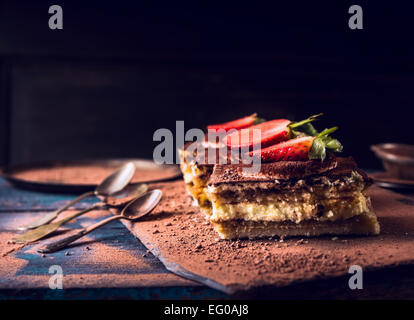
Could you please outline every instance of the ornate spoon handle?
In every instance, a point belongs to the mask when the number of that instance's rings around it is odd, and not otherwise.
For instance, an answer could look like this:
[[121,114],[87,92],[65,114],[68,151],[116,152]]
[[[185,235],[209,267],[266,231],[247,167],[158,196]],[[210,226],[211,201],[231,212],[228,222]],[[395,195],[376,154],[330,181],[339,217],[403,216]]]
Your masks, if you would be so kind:
[[62,249],[66,247],[71,243],[82,237],[87,234],[101,227],[106,224],[119,219],[126,218],[117,214],[116,216],[112,216],[104,220],[92,225],[82,229],[77,232],[76,233],[54,242],[48,244],[38,250],[38,252],[43,253],[50,253],[55,252]]
[[91,191],[83,194],[77,197],[64,206],[57,210],[49,213],[45,215],[40,218],[29,223],[28,225],[19,227],[18,230],[23,230],[34,229],[43,225],[47,224],[55,219],[59,214],[67,209],[71,206],[80,201],[90,196],[95,195],[95,191]]
[[100,208],[104,206],[102,203],[96,203],[90,207],[81,211],[75,213],[57,222],[44,225],[32,230],[30,230],[22,234],[15,237],[11,241],[15,243],[28,243],[36,241],[41,239],[55,231],[63,225],[73,219],[90,211]]

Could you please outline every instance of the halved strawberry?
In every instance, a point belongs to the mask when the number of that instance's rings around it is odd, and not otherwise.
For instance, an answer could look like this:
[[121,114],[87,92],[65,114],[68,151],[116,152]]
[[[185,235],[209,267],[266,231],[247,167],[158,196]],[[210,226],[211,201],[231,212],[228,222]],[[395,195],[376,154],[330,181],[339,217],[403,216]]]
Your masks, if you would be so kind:
[[339,141],[328,136],[331,133],[337,130],[337,126],[329,129],[326,129],[316,136],[309,136],[299,137],[276,144],[266,148],[254,151],[249,153],[250,156],[255,156],[260,157],[262,161],[269,162],[287,160],[298,160],[319,159],[323,161],[326,156],[326,148],[336,152],[342,151],[342,146]]
[[[246,129],[230,133],[224,137],[223,141],[229,148],[242,148],[249,147],[260,144],[264,147],[278,143],[296,137],[299,133],[295,130],[300,130],[301,127],[313,121],[322,114],[318,114],[296,123],[286,119],[278,119],[261,123],[256,125],[251,126]],[[254,135],[255,130],[260,130],[260,137]]]
[[235,120],[220,124],[211,125],[207,126],[208,131],[209,130],[213,130],[218,131],[216,130],[222,129],[226,131],[228,131],[232,129],[241,129],[249,127],[261,121],[262,120],[258,118],[256,113],[253,114],[236,120]]

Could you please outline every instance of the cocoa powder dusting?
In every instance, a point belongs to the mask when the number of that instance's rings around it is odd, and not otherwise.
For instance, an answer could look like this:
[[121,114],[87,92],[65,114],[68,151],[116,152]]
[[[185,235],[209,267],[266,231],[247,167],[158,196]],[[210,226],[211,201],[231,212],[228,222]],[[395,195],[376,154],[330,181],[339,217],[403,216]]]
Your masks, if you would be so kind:
[[372,237],[340,237],[332,242],[332,237],[247,240],[220,240],[210,224],[205,224],[205,215],[193,207],[182,181],[152,184],[150,188],[160,188],[163,192],[163,198],[157,208],[139,223],[122,222],[155,254],[160,254],[165,262],[179,265],[188,271],[211,279],[233,290],[244,290],[264,285],[284,286],[296,282],[339,276],[347,274],[350,266],[356,264],[362,266],[365,270],[414,263],[414,222],[413,207],[398,201],[400,195],[375,187],[369,191],[382,228],[381,235]]

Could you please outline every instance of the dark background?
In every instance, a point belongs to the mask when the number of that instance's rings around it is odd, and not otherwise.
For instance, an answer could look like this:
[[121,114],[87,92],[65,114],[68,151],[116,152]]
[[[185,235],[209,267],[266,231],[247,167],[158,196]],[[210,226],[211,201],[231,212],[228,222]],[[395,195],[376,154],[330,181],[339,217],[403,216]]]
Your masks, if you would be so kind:
[[[159,128],[175,129],[175,120],[184,120],[186,129],[233,119],[255,112],[267,119],[283,117],[298,120],[319,112],[325,112],[320,128],[337,125],[341,128],[336,135],[344,145],[346,154],[352,154],[363,167],[379,168],[380,164],[369,149],[370,144],[390,141],[413,143],[414,59],[413,37],[414,9],[410,2],[380,1],[288,1],[271,5],[252,2],[171,1],[167,4],[156,1],[0,1],[0,165],[28,163],[34,161],[113,157],[152,157],[154,131]],[[348,29],[348,8],[353,4],[361,5],[364,11],[364,30]],[[63,30],[49,30],[48,25],[48,7],[56,3],[63,7]]]

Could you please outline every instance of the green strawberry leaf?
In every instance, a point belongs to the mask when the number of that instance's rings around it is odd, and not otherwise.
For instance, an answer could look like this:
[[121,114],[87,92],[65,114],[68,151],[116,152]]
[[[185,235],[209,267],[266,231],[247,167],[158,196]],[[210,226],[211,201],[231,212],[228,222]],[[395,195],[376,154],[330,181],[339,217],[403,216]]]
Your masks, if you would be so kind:
[[330,137],[326,137],[324,140],[326,148],[327,148],[335,152],[342,152],[343,148],[342,144],[336,139]]
[[313,142],[310,150],[308,155],[309,159],[319,159],[322,161],[325,159],[326,155],[325,143],[323,142],[322,138],[318,137],[316,137]]
[[318,132],[311,123],[307,123],[297,128],[297,131],[301,132],[309,136],[317,136],[318,134]]
[[316,121],[318,117],[322,115],[322,113],[319,114],[315,115],[314,115],[304,120],[298,122],[294,122],[289,125],[290,131],[290,138],[295,138],[305,136],[314,136],[319,135],[317,131],[311,123],[311,122]]
[[258,124],[265,122],[266,122],[266,119],[257,117],[256,118],[253,124],[255,125]]
[[339,128],[337,127],[332,128],[326,129],[324,130],[316,136],[312,144],[311,150],[310,150],[308,155],[310,159],[320,159],[322,162],[326,157],[326,148],[332,151],[337,152],[341,152],[343,148],[341,144],[338,140],[333,138],[328,135],[334,132]]

